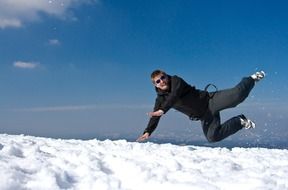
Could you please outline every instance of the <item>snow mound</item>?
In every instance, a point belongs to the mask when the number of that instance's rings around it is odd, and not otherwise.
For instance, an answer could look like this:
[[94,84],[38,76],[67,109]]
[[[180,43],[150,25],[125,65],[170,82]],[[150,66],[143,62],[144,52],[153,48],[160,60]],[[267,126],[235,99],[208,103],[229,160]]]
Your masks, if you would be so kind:
[[19,135],[9,135],[1,134],[0,139],[0,171],[1,175],[0,190],[56,190],[60,189],[83,190],[145,190],[174,189],[189,190],[193,189],[218,190],[244,189],[263,190],[267,189],[280,190],[288,189],[288,150],[282,149],[250,148],[216,148],[193,146],[181,146],[169,144],[139,143],[122,140],[115,141],[107,140],[103,141],[95,140],[70,140],[43,138]]

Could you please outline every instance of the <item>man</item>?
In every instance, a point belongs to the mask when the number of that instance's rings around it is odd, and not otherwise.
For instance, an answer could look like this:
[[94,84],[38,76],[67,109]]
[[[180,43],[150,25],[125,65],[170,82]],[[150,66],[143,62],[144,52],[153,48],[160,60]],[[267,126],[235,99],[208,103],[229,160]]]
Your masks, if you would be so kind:
[[171,76],[160,70],[155,70],[151,75],[152,84],[154,84],[157,95],[153,112],[149,112],[150,120],[142,135],[136,140],[139,142],[144,141],[148,139],[156,128],[162,115],[173,108],[187,115],[191,120],[200,120],[204,134],[209,142],[215,142],[220,141],[243,128],[249,129],[250,128],[255,128],[255,124],[243,115],[239,115],[232,118],[221,124],[220,121],[220,111],[229,108],[235,107],[246,99],[256,82],[257,82],[265,77],[264,71],[257,72],[249,77],[244,77],[239,84],[238,84],[233,88],[208,93],[206,90],[200,90],[188,84],[181,78],[177,76]]

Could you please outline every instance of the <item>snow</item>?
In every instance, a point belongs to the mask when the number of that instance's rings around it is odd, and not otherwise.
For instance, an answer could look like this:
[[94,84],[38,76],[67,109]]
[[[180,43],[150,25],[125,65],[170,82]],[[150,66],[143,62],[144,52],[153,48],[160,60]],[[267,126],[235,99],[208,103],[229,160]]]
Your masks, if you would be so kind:
[[244,148],[236,147],[231,149],[194,146],[181,146],[169,144],[142,143],[130,142],[123,140],[112,141],[110,140],[100,141],[96,139],[90,140],[56,139],[17,135],[0,134],[0,190],[7,190],[55,190],[59,189],[86,190],[92,189],[103,190],[156,190],[160,189],[203,190],[238,190],[266,190],[283,190],[288,189],[288,150],[284,149],[250,148]]

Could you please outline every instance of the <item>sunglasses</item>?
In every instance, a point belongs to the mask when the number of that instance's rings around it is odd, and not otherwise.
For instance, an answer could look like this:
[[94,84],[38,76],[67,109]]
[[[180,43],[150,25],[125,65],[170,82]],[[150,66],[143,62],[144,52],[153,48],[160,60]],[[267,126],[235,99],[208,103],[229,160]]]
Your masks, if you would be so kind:
[[153,82],[156,84],[158,84],[162,81],[166,79],[166,76],[164,75],[163,74],[160,78]]

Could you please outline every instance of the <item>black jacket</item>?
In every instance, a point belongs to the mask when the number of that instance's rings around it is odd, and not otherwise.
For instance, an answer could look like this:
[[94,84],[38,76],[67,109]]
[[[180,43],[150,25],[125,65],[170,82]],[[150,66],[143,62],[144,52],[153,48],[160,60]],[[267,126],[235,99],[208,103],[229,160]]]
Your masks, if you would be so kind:
[[[190,118],[194,118],[201,119],[208,107],[209,95],[207,91],[199,90],[194,87],[188,84],[181,78],[177,76],[168,76],[169,84],[169,90],[165,91],[159,90],[161,89],[156,88],[157,96],[154,107],[154,111],[161,109],[166,113],[171,107],[185,114]],[[144,132],[144,133],[148,132],[150,135],[156,128],[161,117],[151,117],[149,122]]]

